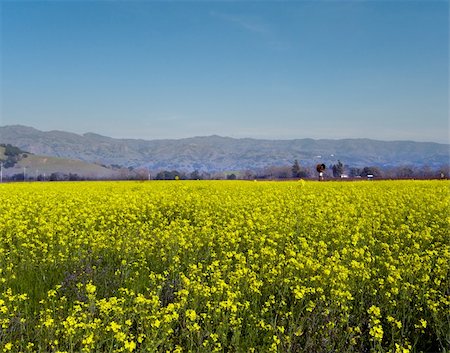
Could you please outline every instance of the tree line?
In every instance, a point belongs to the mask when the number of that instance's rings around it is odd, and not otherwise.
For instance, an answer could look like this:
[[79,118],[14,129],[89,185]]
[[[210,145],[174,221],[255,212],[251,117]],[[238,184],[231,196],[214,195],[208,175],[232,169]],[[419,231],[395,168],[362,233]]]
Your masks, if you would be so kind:
[[[192,172],[185,172],[177,170],[162,170],[152,173],[145,169],[136,169],[134,176],[129,176],[130,179],[174,180],[197,180],[220,179],[234,180],[238,179],[243,180],[278,180],[301,179],[318,179],[318,172],[315,165],[301,165],[296,159],[292,165],[278,166],[269,166],[265,168],[254,170],[249,169],[245,170],[225,172],[203,172],[196,170]],[[439,168],[433,168],[425,166],[410,166],[384,167],[376,166],[354,167],[346,165],[339,160],[335,164],[330,164],[323,169],[323,180],[371,178],[380,179],[436,179],[447,178],[450,174],[450,166],[443,166]]]
[[[4,174],[2,180],[7,181],[65,181],[100,180],[216,180],[220,179],[233,180],[252,180],[256,179],[261,180],[317,179],[322,180],[353,179],[365,178],[376,179],[441,179],[448,178],[450,174],[450,165],[438,167],[403,165],[397,166],[374,166],[356,167],[347,165],[340,161],[327,165],[320,163],[316,165],[301,164],[297,159],[290,165],[274,165],[263,168],[232,171],[224,172],[225,171],[210,172],[198,170],[186,171],[173,169],[169,170],[152,170],[145,168],[123,167],[119,165],[103,166],[114,171],[114,176],[107,178],[102,178],[91,175],[90,176],[74,173],[53,172],[48,174],[42,174],[36,175],[21,173],[8,176]],[[3,169],[14,166],[19,160],[27,157],[29,153],[13,146],[0,144],[0,147],[4,147],[4,157],[0,159]],[[321,166],[320,171],[317,166]]]

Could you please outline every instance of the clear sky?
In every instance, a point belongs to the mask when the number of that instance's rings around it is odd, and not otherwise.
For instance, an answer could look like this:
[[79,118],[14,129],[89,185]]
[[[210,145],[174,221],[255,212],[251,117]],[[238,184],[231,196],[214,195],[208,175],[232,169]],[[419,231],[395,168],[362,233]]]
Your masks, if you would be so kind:
[[79,133],[94,132],[109,136],[152,139],[213,135],[278,139],[305,138],[372,138],[384,140],[411,140],[449,143],[449,1],[396,1],[206,1],[33,1],[1,0],[1,125],[23,124],[47,131],[57,129]]

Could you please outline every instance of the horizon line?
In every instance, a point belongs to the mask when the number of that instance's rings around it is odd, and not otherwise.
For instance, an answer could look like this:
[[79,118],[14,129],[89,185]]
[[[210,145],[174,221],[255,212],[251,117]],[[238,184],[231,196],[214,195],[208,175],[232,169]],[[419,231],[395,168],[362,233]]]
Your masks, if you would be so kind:
[[428,143],[444,145],[450,145],[450,139],[446,142],[426,141],[421,141],[409,139],[384,139],[365,137],[347,137],[325,138],[304,137],[280,138],[246,137],[234,137],[226,135],[222,135],[215,133],[208,135],[197,135],[185,137],[155,138],[120,137],[116,137],[105,135],[92,131],[87,131],[82,133],[66,130],[57,129],[45,130],[41,130],[35,127],[21,124],[12,124],[8,125],[2,125],[0,128],[17,127],[32,129],[45,133],[58,132],[73,134],[81,137],[85,137],[85,135],[91,134],[113,139],[118,140],[137,140],[148,141],[181,140],[199,138],[206,138],[215,137],[238,140],[248,140],[271,141],[289,141],[302,140],[325,141],[355,140],[367,140],[381,142],[403,142],[424,143]]

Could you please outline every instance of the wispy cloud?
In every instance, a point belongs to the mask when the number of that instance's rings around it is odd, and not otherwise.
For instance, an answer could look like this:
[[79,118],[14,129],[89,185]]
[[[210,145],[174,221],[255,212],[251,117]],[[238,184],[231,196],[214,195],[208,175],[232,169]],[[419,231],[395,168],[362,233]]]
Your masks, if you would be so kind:
[[284,50],[290,47],[289,43],[279,37],[276,32],[275,29],[262,18],[258,16],[225,13],[223,12],[211,11],[210,14],[213,17],[217,18],[251,34],[259,36],[273,49],[278,50]]
[[260,19],[256,17],[233,14],[222,13],[222,12],[211,11],[210,14],[212,16],[234,24],[243,29],[251,33],[267,35],[271,33],[269,26]]

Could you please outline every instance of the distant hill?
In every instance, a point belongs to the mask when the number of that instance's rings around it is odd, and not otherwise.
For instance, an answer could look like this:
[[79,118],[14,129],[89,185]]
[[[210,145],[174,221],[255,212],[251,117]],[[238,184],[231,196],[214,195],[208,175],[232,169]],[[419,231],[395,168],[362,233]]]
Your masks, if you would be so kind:
[[62,131],[41,131],[31,127],[14,125],[0,127],[0,143],[10,143],[35,154],[79,160],[92,163],[138,167],[148,167],[152,169],[167,169],[217,171],[239,170],[263,168],[269,165],[290,165],[296,159],[306,166],[319,162],[329,164],[341,160],[344,164],[357,167],[370,166],[392,166],[405,165],[434,167],[449,164],[450,145],[427,142],[399,141],[381,141],[366,139],[343,139],[339,140],[321,139],[266,140],[246,138],[238,139],[218,136],[196,137],[180,139],[154,140],[128,139],[116,139],[92,133],[80,135]]
[[35,179],[39,176],[48,178],[53,173],[65,174],[67,175],[71,174],[76,175],[82,178],[110,178],[115,176],[116,172],[108,168],[91,163],[80,161],[54,157],[35,155],[22,150],[18,155],[13,158],[5,154],[6,147],[0,145],[0,162],[3,162],[3,177],[11,177],[17,174],[25,174],[27,178]]

